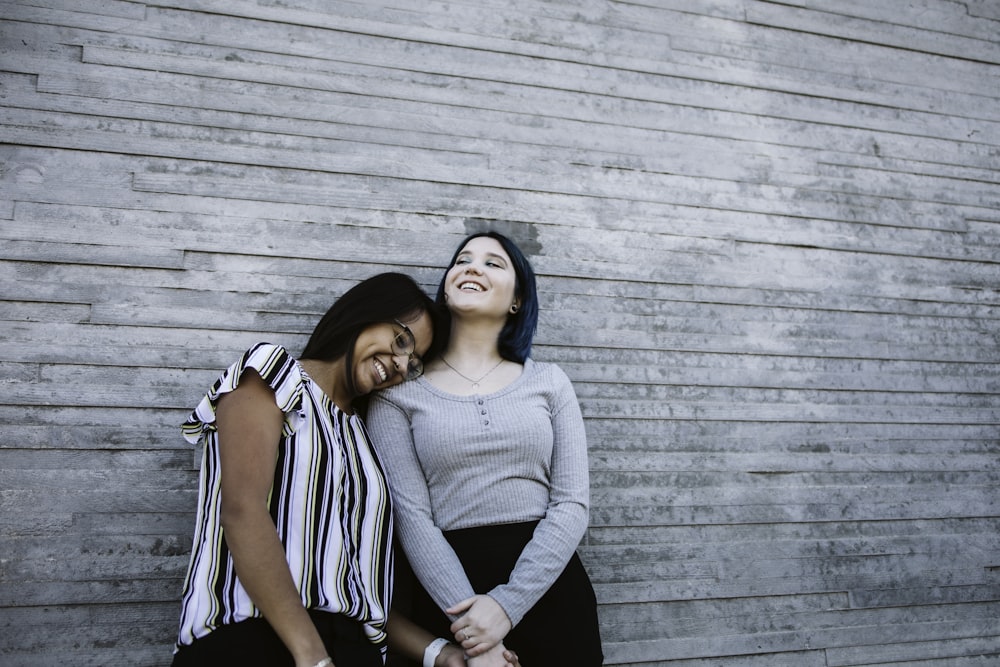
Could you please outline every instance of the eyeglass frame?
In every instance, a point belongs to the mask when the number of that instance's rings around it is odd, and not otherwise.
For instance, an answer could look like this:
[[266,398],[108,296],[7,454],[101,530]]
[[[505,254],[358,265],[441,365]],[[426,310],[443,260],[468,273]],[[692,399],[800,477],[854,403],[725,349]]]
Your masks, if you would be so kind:
[[[391,344],[391,350],[394,356],[399,356],[406,355],[408,359],[406,373],[404,377],[406,381],[413,380],[421,376],[424,371],[423,363],[419,356],[415,356],[415,349],[416,343],[415,336],[412,331],[408,326],[397,320],[392,321],[404,330],[395,335]],[[408,336],[407,344],[405,346],[397,343],[403,336]]]

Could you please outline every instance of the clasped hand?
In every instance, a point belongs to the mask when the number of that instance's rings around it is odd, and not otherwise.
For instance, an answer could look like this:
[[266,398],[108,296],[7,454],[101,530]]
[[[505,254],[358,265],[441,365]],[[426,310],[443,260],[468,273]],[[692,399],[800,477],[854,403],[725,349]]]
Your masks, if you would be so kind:
[[451,625],[450,630],[469,656],[474,657],[485,653],[502,641],[512,627],[512,623],[501,605],[488,595],[476,595],[453,606],[446,611],[450,614],[460,616]]

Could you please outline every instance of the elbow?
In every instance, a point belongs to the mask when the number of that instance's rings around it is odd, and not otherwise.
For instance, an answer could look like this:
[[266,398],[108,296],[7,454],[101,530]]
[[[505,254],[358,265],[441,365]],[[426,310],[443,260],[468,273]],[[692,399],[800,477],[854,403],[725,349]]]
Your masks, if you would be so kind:
[[234,499],[228,500],[223,496],[220,506],[219,520],[222,528],[225,531],[239,530],[240,527],[251,521],[255,514],[262,511],[266,513],[267,507],[259,508],[255,505],[240,499]]

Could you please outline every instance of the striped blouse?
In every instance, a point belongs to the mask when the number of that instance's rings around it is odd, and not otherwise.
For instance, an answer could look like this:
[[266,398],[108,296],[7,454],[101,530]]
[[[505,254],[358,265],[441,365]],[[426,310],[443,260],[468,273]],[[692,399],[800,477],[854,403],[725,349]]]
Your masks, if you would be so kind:
[[189,644],[220,626],[261,616],[236,574],[220,522],[220,462],[215,410],[219,396],[235,389],[247,368],[255,371],[274,392],[276,402],[285,417],[268,506],[305,608],[343,614],[363,623],[368,637],[385,653],[385,628],[392,587],[392,525],[389,496],[383,468],[360,418],[342,413],[283,347],[262,343],[252,348],[224,372],[181,428],[185,438],[193,444],[204,442],[193,549],[184,588],[177,646]]

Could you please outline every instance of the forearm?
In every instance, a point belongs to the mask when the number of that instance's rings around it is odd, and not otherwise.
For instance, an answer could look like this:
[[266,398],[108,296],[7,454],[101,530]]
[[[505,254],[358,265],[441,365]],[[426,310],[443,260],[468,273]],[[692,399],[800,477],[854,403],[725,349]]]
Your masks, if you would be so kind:
[[405,414],[382,397],[376,396],[370,408],[367,423],[370,434],[383,459],[388,462],[386,469],[393,500],[397,534],[416,575],[437,605],[443,610],[474,594],[463,567],[441,530],[434,522],[428,485],[422,466],[416,454],[409,421]]
[[290,573],[283,549],[270,518],[265,509],[256,511],[239,512],[224,519],[225,536],[240,580],[252,600],[295,659],[296,667],[311,667],[326,657],[327,651],[306,610]]
[[407,512],[397,504],[397,525],[400,539],[413,570],[423,587],[442,611],[475,594],[459,558],[440,530],[425,518],[407,516]]
[[421,661],[424,650],[435,638],[434,636],[395,611],[391,611],[385,628],[388,635],[388,643],[393,650],[413,660]]
[[[387,624],[388,641],[391,648],[395,651],[423,665],[426,649],[438,638],[398,613],[391,611]],[[465,667],[464,651],[454,644],[448,643],[440,649],[434,662],[435,667]]]
[[524,615],[535,605],[560,575],[576,551],[585,532],[588,521],[587,511],[578,503],[565,503],[556,508],[550,508],[545,518],[540,521],[531,540],[524,547],[506,583],[487,592],[506,612],[511,623],[516,626]]
[[528,543],[524,548],[507,583],[488,592],[504,609],[515,626],[560,575],[580,544],[589,522],[589,464],[587,452],[586,435],[580,408],[568,379],[560,372],[557,376],[558,391],[551,408],[552,446],[548,501],[544,509],[544,514]]

